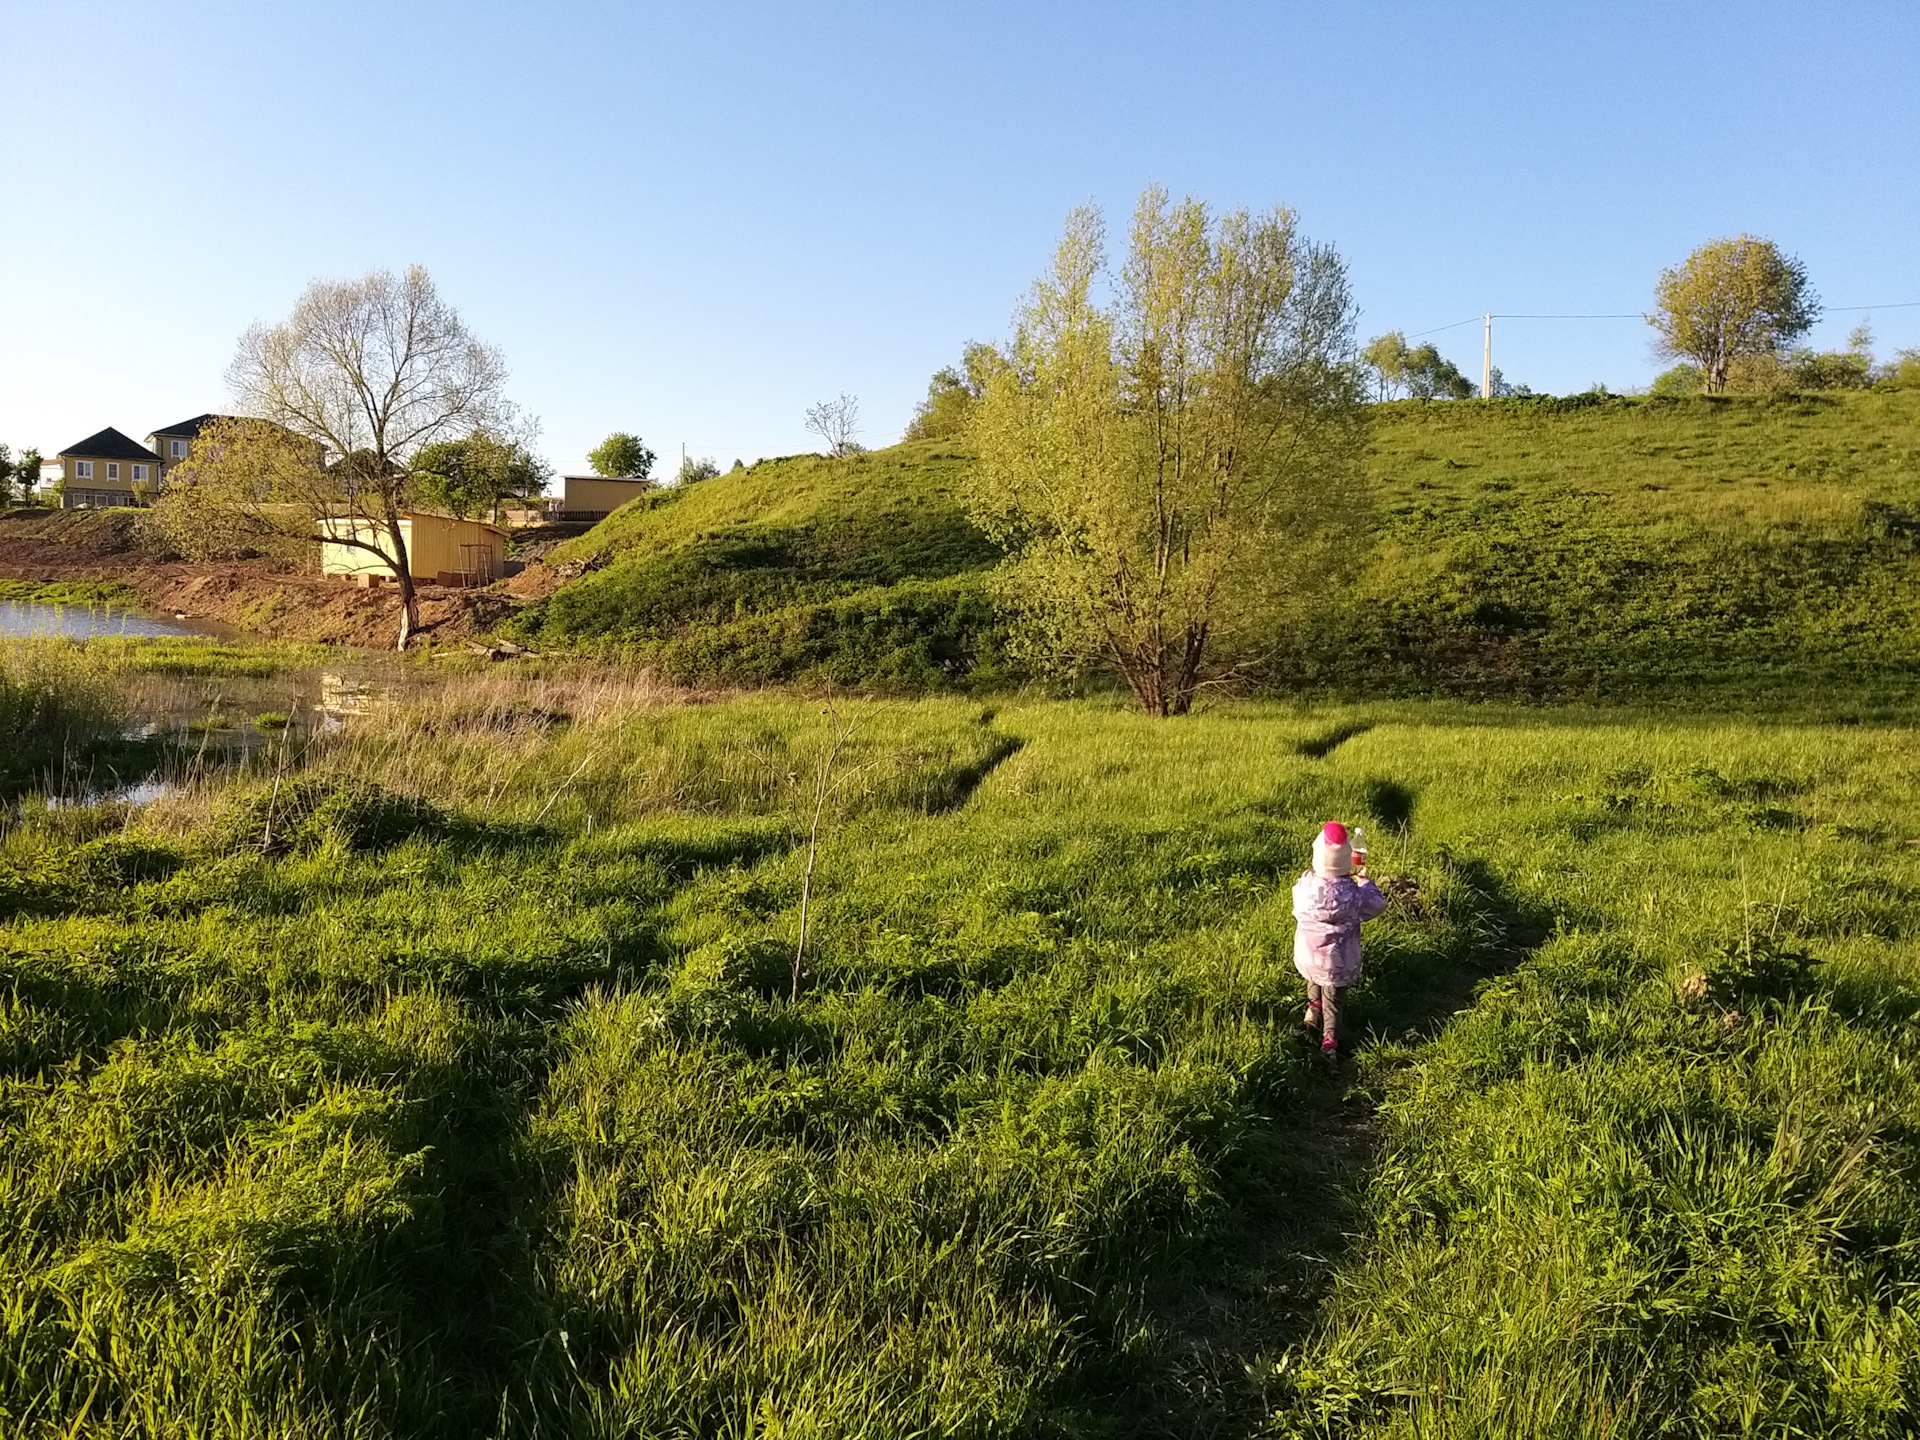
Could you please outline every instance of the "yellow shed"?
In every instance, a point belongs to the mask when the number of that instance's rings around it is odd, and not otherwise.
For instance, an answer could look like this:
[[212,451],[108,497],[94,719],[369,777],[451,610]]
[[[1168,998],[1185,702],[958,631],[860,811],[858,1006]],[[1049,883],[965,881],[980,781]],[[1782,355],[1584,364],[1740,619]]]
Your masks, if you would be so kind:
[[[489,522],[415,510],[402,515],[400,524],[414,581],[459,586],[487,585],[501,578],[505,572],[506,530]],[[362,535],[385,550],[391,547],[383,524],[360,517],[337,517],[320,521],[322,575],[375,583],[395,577],[387,562],[365,549],[339,540]]]
[[600,520],[630,500],[657,489],[652,481],[644,479],[570,475],[562,477],[562,497],[558,510],[563,517],[584,520]]

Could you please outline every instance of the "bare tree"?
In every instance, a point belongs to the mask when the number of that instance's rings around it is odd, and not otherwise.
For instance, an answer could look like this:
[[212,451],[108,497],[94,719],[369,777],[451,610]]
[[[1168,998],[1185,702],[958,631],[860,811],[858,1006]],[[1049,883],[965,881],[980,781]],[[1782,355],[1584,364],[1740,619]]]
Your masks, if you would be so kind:
[[837,399],[823,402],[809,408],[806,414],[806,428],[821,437],[827,444],[829,454],[836,458],[843,458],[860,452],[862,448],[856,439],[858,432],[858,399],[853,395],[842,393]]
[[[239,409],[311,444],[315,464],[301,465],[298,453],[274,446],[270,432],[255,429],[220,435],[196,450],[197,478],[209,487],[203,501],[223,496],[227,505],[200,503],[199,514],[268,530],[302,526],[308,537],[370,551],[394,571],[403,604],[398,647],[404,649],[420,620],[402,518],[412,499],[413,461],[433,442],[511,429],[512,413],[502,396],[507,372],[500,352],[476,339],[420,266],[399,275],[377,270],[359,280],[310,283],[287,320],[272,326],[256,324],[243,336],[227,377]],[[221,465],[243,472],[219,484]]]

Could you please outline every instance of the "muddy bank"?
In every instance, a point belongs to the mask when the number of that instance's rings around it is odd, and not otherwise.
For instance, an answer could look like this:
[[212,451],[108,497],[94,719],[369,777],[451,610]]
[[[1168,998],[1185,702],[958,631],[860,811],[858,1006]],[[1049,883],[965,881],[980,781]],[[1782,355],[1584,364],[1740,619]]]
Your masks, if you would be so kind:
[[[265,638],[380,648],[394,644],[400,622],[398,593],[386,587],[370,590],[282,569],[263,561],[192,561],[157,557],[140,544],[138,511],[15,511],[0,516],[0,578],[36,582],[111,581],[123,585],[156,613],[225,624]],[[420,585],[421,637],[438,644],[491,633],[531,596],[542,593],[543,567],[536,565],[497,587],[469,590]]]

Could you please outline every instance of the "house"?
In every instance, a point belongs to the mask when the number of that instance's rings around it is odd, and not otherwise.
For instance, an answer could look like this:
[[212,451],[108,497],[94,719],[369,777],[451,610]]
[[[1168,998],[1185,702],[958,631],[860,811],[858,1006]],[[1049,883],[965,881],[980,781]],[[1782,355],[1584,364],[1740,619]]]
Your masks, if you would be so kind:
[[64,482],[61,504],[64,509],[125,507],[146,504],[160,484],[162,462],[157,454],[110,426],[58,452],[52,463],[56,480]]
[[562,496],[557,504],[549,503],[549,518],[576,520],[600,520],[632,499],[651,492],[658,487],[648,479],[569,475],[562,477]]
[[[456,586],[487,585],[504,576],[506,530],[483,520],[462,518],[416,509],[401,515],[400,524],[414,581]],[[394,579],[394,570],[371,551],[339,541],[360,536],[386,550],[392,545],[384,524],[364,517],[342,516],[318,521],[321,543],[321,574],[370,586]]]
[[235,418],[211,413],[205,413],[171,426],[161,428],[146,437],[146,444],[159,458],[163,467],[161,479],[164,483],[166,471],[187,459],[192,443],[204,426],[213,421]]

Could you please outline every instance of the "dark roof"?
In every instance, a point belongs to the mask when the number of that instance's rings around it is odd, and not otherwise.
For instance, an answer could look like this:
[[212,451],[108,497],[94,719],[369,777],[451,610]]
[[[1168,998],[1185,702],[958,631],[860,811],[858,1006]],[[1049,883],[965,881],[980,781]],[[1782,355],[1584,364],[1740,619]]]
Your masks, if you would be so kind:
[[153,437],[183,438],[191,440],[197,436],[203,426],[210,421],[218,419],[233,418],[210,413],[203,414],[167,427],[160,428],[151,433]]
[[145,447],[113,428],[109,427],[60,451],[59,455],[83,458],[159,462],[159,457]]

